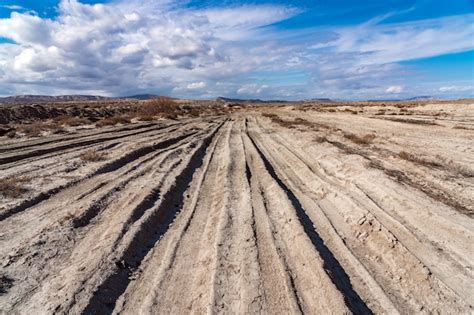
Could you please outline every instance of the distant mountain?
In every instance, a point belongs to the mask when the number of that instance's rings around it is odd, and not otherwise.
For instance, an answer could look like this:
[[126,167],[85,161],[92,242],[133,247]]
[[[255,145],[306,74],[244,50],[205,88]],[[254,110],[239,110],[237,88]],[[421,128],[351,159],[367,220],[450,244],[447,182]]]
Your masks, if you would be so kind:
[[436,99],[435,97],[431,96],[418,96],[414,97],[405,99],[403,99],[407,101],[420,100],[431,100]]
[[386,102],[395,101],[416,101],[431,100],[438,99],[432,96],[417,96],[415,97],[408,98],[402,99],[378,99],[366,100],[369,102],[373,102],[388,101]]
[[271,100],[251,99],[243,99],[231,98],[221,97],[217,97],[216,100],[218,102],[237,103],[285,103],[289,101],[279,100]]

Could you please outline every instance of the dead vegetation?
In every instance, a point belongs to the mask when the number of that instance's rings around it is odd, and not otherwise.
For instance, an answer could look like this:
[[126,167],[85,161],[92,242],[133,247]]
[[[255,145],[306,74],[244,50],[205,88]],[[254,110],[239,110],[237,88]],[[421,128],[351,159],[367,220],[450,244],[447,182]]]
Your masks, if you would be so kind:
[[[416,119],[398,118],[384,118],[384,119],[392,121],[405,123],[423,125],[439,125],[435,122],[437,121],[429,120]],[[396,115],[398,114],[394,113],[392,114]]]
[[357,144],[363,145],[367,145],[371,144],[376,137],[376,135],[372,133],[361,136],[351,133],[344,133],[343,137],[344,136],[347,140],[348,139]]
[[404,160],[412,162],[423,166],[430,167],[434,167],[444,169],[465,177],[474,177],[474,170],[473,170],[466,166],[458,164],[451,160],[446,159],[441,156],[437,155],[434,158],[426,157],[420,155],[416,155],[409,153],[405,151],[400,151],[398,157]]
[[1,180],[0,181],[0,194],[5,198],[18,198],[28,191],[28,190],[29,189],[25,188],[25,183],[29,182],[29,178],[21,176],[23,177],[7,178],[5,178]]
[[127,116],[118,116],[114,117],[109,117],[98,121],[95,125],[98,127],[109,126],[113,126],[119,124],[127,124],[131,123],[131,118]]
[[317,125],[311,122],[304,119],[298,117],[293,120],[287,120],[281,119],[278,115],[270,113],[263,113],[262,115],[265,117],[270,118],[272,122],[279,124],[281,126],[288,128],[295,128],[299,126],[304,126],[314,129],[312,130],[317,130],[319,125]]
[[405,151],[401,151],[400,153],[399,151],[398,157],[402,159],[422,165],[430,167],[440,167],[442,166],[441,162],[436,161],[441,159],[441,157],[437,157],[435,161],[435,159],[430,159],[409,153]]
[[156,119],[157,117],[169,119],[175,119],[183,112],[178,105],[171,98],[165,97],[156,97],[146,102],[141,104],[136,107],[136,113],[138,120],[143,121],[147,121]]
[[54,122],[34,122],[29,124],[21,124],[14,126],[15,130],[13,130],[6,135],[7,137],[14,138],[19,133],[25,134],[28,137],[38,137],[42,135],[42,132],[61,133],[65,131],[61,126]]
[[105,160],[107,158],[107,154],[105,152],[101,152],[92,149],[87,151],[80,156],[81,160],[87,162],[96,162]]
[[66,115],[62,115],[64,116],[60,116],[54,119],[54,121],[61,125],[67,126],[71,126],[73,127],[87,124],[91,123],[89,119],[82,117],[77,117]]

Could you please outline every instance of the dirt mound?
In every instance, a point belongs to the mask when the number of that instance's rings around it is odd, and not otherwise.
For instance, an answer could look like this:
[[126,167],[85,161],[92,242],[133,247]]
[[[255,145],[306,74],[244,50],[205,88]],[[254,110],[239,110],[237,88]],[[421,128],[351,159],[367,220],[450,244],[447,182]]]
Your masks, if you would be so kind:
[[61,116],[83,117],[95,121],[101,118],[114,116],[129,112],[132,107],[128,104],[112,103],[114,104],[92,107],[82,104],[60,106],[56,105],[38,104],[28,105],[0,106],[0,124],[20,123],[55,118]]

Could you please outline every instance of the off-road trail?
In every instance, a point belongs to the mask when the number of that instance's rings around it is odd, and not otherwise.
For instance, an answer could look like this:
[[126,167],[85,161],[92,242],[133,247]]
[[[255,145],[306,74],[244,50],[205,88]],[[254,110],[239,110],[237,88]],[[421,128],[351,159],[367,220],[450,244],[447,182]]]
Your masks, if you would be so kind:
[[[409,123],[367,114],[307,112],[282,108],[270,111],[241,111],[226,115],[154,122],[144,122],[121,126],[79,130],[71,135],[56,135],[20,141],[5,141],[0,147],[0,178],[27,177],[30,181],[29,190],[22,198],[0,199],[0,314],[185,314],[189,313],[262,314],[472,314],[474,310],[474,145],[474,129],[453,129],[449,116],[435,125]],[[84,162],[80,157],[90,150],[105,154],[103,159]],[[369,143],[354,141],[348,133],[359,136],[374,133]],[[463,125],[474,128],[474,118],[464,116]],[[412,153],[426,158],[410,159]],[[428,159],[436,156],[437,164]]]

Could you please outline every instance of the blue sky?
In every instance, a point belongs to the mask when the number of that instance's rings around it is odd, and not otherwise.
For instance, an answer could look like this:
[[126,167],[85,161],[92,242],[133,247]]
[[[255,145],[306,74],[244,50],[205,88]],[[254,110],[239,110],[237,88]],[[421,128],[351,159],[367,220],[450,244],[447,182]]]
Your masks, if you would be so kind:
[[87,0],[0,0],[0,95],[25,94],[90,94],[117,95],[152,93],[191,98],[213,98],[217,96],[271,99],[304,99],[324,97],[347,99],[401,98],[425,95],[447,98],[474,97],[474,2],[466,0],[434,1],[421,0],[353,1],[348,0],[300,1],[233,1],[111,0],[107,1]]

